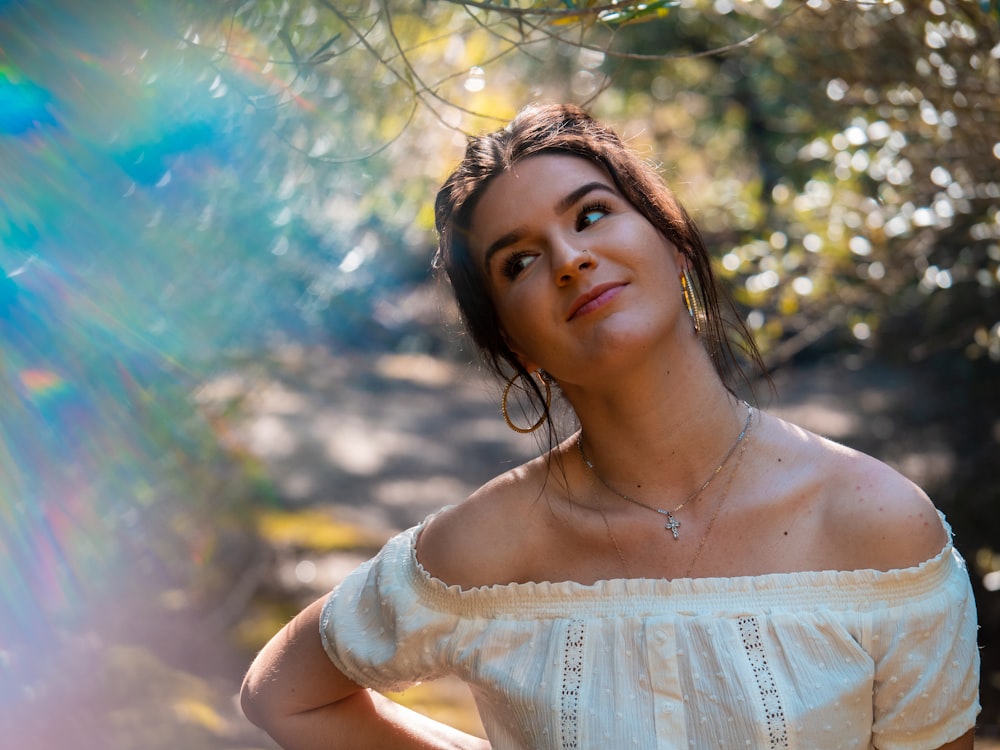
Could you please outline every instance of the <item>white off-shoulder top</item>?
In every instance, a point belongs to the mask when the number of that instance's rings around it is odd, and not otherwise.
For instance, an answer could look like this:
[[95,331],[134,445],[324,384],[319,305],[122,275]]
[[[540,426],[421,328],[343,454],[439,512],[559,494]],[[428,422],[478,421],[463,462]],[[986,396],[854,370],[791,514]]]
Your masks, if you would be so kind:
[[973,728],[978,711],[979,664],[975,607],[965,563],[949,542],[937,556],[916,567],[885,572],[871,570],[807,572],[742,577],[668,580],[616,579],[586,585],[574,582],[506,584],[464,590],[428,575],[415,556],[415,542],[423,523],[392,538],[378,554],[347,577],[329,596],[321,621],[322,644],[334,664],[352,680],[379,691],[394,691],[450,673],[469,683],[494,750],[760,749],[831,750],[835,748],[934,749]]

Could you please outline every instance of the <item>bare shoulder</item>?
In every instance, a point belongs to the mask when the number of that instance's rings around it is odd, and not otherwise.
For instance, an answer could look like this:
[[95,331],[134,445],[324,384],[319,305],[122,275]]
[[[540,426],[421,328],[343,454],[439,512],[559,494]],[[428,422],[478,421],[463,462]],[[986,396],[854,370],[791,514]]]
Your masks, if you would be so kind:
[[937,555],[947,542],[947,535],[936,509],[924,491],[893,468],[874,457],[803,430],[802,450],[811,458],[810,463],[815,466],[818,507],[824,532],[840,551],[844,568],[888,570],[915,566]]
[[528,539],[526,532],[531,526],[531,518],[537,511],[538,500],[544,489],[544,460],[537,459],[500,475],[481,487],[465,501],[438,514],[423,529],[417,542],[417,556],[424,568],[432,575],[449,584],[470,588],[520,580],[523,574],[516,561],[523,559],[522,550]]

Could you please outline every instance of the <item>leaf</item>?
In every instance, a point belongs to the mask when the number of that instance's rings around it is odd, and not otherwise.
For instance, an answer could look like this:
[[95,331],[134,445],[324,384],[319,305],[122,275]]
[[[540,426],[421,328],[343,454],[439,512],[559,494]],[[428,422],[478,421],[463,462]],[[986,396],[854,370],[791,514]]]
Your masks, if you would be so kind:
[[[613,27],[656,20],[667,16],[671,8],[679,6],[679,0],[653,0],[649,2],[610,4],[616,7],[604,9],[597,13],[575,13],[555,18],[549,24],[556,26],[566,26],[579,23],[588,28],[598,21]],[[588,1],[576,4],[569,0],[562,0],[567,7],[574,10],[583,10],[595,7],[596,3]]]
[[339,53],[329,48],[339,40],[342,35],[340,31],[328,40],[312,54],[308,60],[308,64],[319,64],[325,62],[334,57]]
[[620,9],[603,11],[599,16],[599,20],[606,24],[613,26],[621,26],[636,23],[642,23],[659,19],[667,16],[671,8],[679,6],[678,0],[655,0],[649,3],[639,3],[629,6],[625,6]]

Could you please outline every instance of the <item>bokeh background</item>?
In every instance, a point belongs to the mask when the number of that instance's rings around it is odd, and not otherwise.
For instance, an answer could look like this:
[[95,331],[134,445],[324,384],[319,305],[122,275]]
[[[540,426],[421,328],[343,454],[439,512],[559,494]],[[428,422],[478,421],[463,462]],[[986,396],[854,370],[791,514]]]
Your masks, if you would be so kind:
[[[950,518],[977,592],[983,651],[981,746],[1000,728],[1000,251],[1000,5],[994,0],[651,1],[646,3],[297,0],[0,0],[0,734],[11,747],[220,750],[274,747],[240,717],[235,700],[242,671],[254,652],[287,618],[398,531],[537,450],[532,440],[507,432],[498,416],[496,385],[485,381],[460,331],[449,298],[430,272],[433,191],[461,155],[466,134],[496,127],[530,101],[577,101],[614,125],[660,169],[698,220],[771,368],[777,394],[762,387],[763,405],[889,462],[923,485]],[[398,698],[476,731],[466,692],[448,683],[409,691]]]

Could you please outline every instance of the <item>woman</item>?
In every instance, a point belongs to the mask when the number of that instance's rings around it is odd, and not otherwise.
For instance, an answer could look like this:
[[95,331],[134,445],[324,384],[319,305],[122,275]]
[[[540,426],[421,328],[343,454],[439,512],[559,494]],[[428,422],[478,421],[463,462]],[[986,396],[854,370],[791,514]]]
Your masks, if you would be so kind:
[[[504,417],[519,432],[539,427],[547,416],[551,390],[559,389],[581,428],[560,442],[550,426],[550,450],[392,540],[335,591],[302,612],[266,646],[249,670],[242,695],[246,714],[286,748],[620,749],[625,748],[970,748],[979,699],[975,612],[968,577],[938,513],[920,490],[886,465],[758,411],[736,396],[728,382],[737,373],[736,345],[760,358],[740,325],[725,323],[705,247],[694,225],[653,171],[609,130],[572,106],[527,109],[504,130],[470,141],[464,160],[437,195],[438,263],[447,271],[471,334],[497,372],[513,373],[503,396]],[[470,737],[392,704],[377,693],[453,673],[471,685],[490,741]],[[507,406],[516,385],[534,396],[543,419],[519,426]]]

